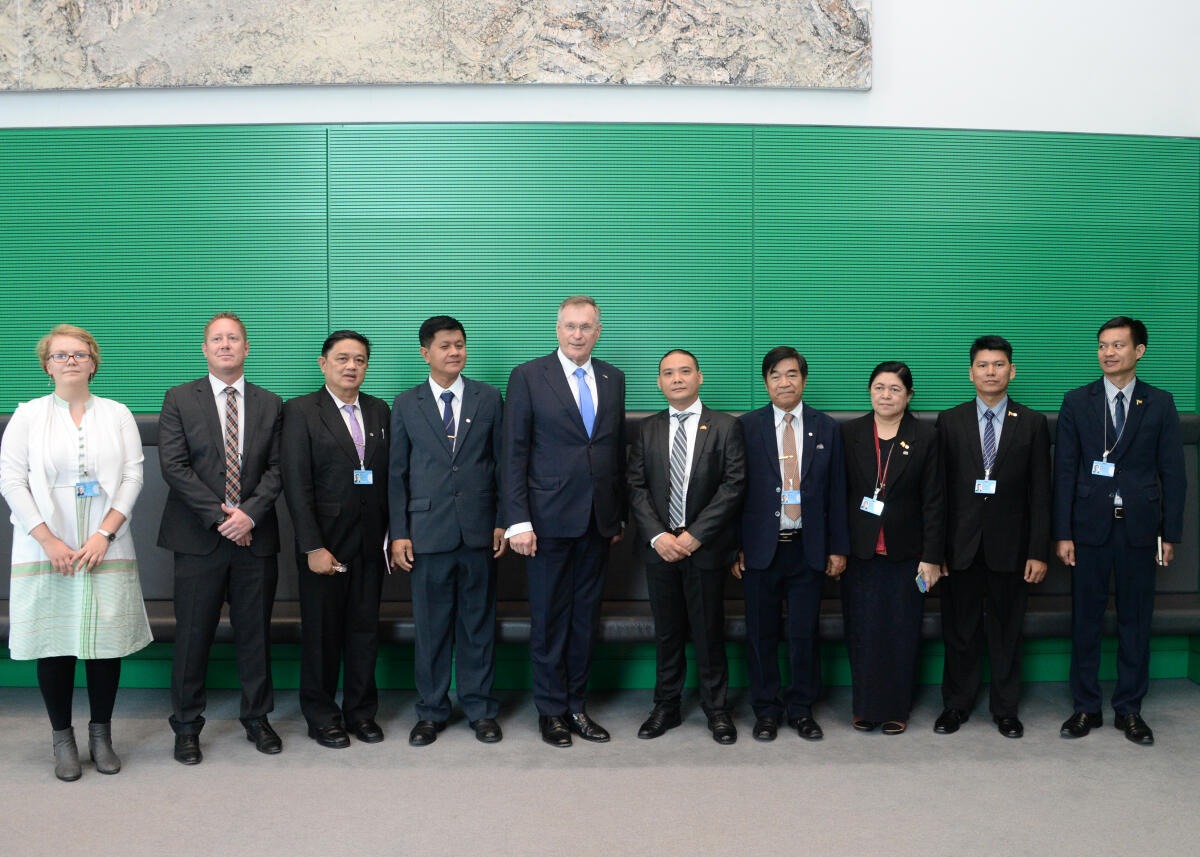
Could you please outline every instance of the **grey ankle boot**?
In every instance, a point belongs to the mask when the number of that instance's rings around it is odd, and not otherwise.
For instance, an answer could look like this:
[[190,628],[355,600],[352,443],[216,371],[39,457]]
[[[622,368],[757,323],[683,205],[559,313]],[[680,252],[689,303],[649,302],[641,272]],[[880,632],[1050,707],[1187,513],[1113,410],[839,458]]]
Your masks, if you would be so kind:
[[113,750],[111,742],[111,723],[89,723],[88,729],[89,735],[89,752],[97,770],[104,774],[117,774],[121,769],[121,761]]
[[53,748],[55,759],[55,774],[58,779],[65,781],[74,781],[80,779],[82,772],[73,727],[62,730],[53,730]]

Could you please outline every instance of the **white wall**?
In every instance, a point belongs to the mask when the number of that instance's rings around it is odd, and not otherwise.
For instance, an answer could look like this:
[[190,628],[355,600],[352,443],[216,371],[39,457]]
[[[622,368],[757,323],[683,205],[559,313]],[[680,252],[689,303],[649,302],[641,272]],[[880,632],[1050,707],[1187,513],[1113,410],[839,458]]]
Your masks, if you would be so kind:
[[185,124],[528,121],[816,124],[1099,132],[1200,137],[1200,0],[874,0],[874,89],[869,92],[688,88],[513,86],[272,87],[0,94],[0,127]]

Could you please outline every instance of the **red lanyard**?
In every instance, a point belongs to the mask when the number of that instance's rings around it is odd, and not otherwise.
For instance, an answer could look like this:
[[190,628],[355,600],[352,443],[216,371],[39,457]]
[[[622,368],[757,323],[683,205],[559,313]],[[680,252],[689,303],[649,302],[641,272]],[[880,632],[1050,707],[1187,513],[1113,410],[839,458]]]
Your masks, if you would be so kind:
[[894,437],[886,461],[881,462],[880,440],[877,425],[872,419],[875,449],[877,464],[877,473],[875,493],[875,499],[885,490],[888,469],[891,457],[894,451],[896,442]]

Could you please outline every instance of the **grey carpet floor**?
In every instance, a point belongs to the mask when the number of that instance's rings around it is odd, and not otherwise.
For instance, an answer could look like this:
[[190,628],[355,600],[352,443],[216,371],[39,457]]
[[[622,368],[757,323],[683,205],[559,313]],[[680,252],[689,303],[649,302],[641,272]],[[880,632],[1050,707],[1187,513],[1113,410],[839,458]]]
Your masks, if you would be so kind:
[[[1063,684],[1030,684],[1023,700],[1024,739],[1011,741],[995,732],[983,702],[958,735],[936,736],[931,727],[941,705],[937,688],[922,688],[909,732],[897,737],[857,734],[849,727],[849,689],[833,689],[816,713],[827,733],[824,742],[808,743],[785,731],[773,745],[753,742],[745,697],[739,699],[740,740],[729,748],[711,742],[693,698],[683,726],[650,743],[634,737],[650,701],[646,690],[596,695],[588,710],[615,734],[611,744],[555,749],[541,744],[528,694],[503,697],[504,742],[485,747],[459,718],[429,748],[411,748],[405,739],[413,721],[413,693],[385,693],[380,721],[389,736],[383,744],[334,751],[307,739],[295,692],[280,693],[272,720],[286,743],[281,756],[256,754],[238,723],[236,693],[213,691],[203,742],[205,763],[188,769],[172,761],[166,690],[122,690],[113,732],[126,768],[117,776],[101,776],[85,761],[83,780],[68,784],[53,779],[48,724],[36,689],[0,688],[0,855],[111,855],[115,857],[217,855],[222,857],[424,855],[783,855],[1192,855],[1200,853],[1200,688],[1185,680],[1155,681],[1143,712],[1158,736],[1154,748],[1136,747],[1110,724],[1077,742],[1059,739],[1058,726],[1071,710]],[[86,693],[76,691],[76,724],[86,735]]]

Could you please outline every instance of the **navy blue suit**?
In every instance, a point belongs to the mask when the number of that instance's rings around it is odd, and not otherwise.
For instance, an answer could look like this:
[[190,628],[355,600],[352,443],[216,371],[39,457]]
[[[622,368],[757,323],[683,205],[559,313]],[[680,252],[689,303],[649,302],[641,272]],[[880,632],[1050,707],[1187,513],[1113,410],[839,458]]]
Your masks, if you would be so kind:
[[[1154,603],[1156,541],[1160,533],[1164,542],[1177,543],[1182,539],[1186,476],[1178,413],[1171,395],[1137,379],[1127,410],[1126,422],[1118,442],[1107,404],[1102,378],[1065,394],[1058,420],[1054,474],[1053,539],[1075,541],[1076,565],[1072,573],[1073,637],[1071,684],[1076,712],[1099,712],[1102,701],[1098,679],[1103,615],[1107,604],[1110,574],[1115,570],[1118,629],[1118,681],[1111,701],[1117,716],[1138,713],[1149,684],[1150,622]],[[1093,474],[1093,462],[1102,460],[1108,447],[1107,461],[1117,467],[1114,478]],[[1123,518],[1114,517],[1114,501],[1119,492]]]
[[517,366],[510,375],[505,409],[502,484],[505,527],[530,521],[537,537],[537,554],[527,559],[531,621],[531,654],[535,703],[541,715],[554,716],[583,711],[610,539],[620,533],[627,513],[624,486],[625,436],[625,389],[623,373],[611,364],[592,358],[598,399],[592,435],[588,434],[556,352]]
[[499,467],[503,402],[498,389],[464,377],[462,401],[453,447],[442,426],[441,405],[426,380],[395,398],[393,406],[389,488],[391,516],[390,539],[411,539],[414,557],[411,581],[416,630],[414,676],[419,696],[416,706],[418,719],[444,723],[452,713],[448,694],[453,658],[457,695],[469,721],[495,717],[499,706],[493,696],[496,570],[493,555],[493,530],[499,526]]
[[[846,476],[841,431],[835,419],[802,403],[800,482],[802,513],[801,539],[780,543],[780,523],[782,479],[773,405],[768,405],[740,417],[745,432],[747,476],[746,494],[739,527],[739,539],[746,567],[743,577],[747,619],[748,662],[752,701],[756,717],[811,717],[811,707],[821,690],[818,624],[824,572],[829,555],[847,555],[850,547],[846,511]],[[787,601],[787,633],[793,678],[792,685],[781,693],[778,657],[782,604]]]

